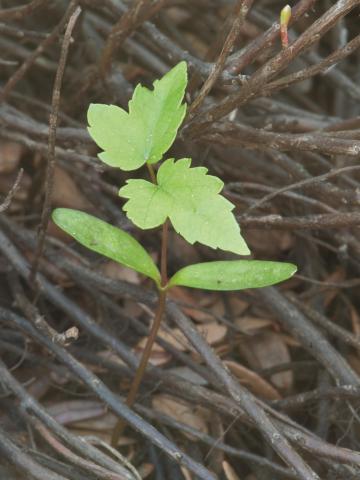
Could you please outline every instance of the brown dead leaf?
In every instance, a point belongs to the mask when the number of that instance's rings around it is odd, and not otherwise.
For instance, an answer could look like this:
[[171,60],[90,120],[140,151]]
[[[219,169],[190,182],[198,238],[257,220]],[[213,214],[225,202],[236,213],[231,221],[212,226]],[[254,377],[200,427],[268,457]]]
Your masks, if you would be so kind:
[[173,287],[169,292],[169,297],[178,302],[190,306],[180,306],[184,313],[196,321],[200,323],[213,321],[215,317],[213,316],[224,316],[225,310],[221,296],[217,294],[204,294],[196,291],[192,292],[180,287]]
[[[176,301],[184,304],[193,305],[198,305],[198,298],[196,298],[195,294],[189,292],[189,291],[179,287],[173,287],[169,292],[169,297]],[[210,313],[204,312],[196,308],[188,307],[181,307],[182,311],[187,315],[196,321],[201,322],[207,322],[212,321],[214,317]]]
[[[110,350],[104,350],[97,353],[98,358],[99,357],[117,364],[117,365],[122,366],[122,367],[126,365],[124,361],[115,353]],[[103,371],[103,367],[101,365],[92,367],[92,372],[93,370],[95,372],[99,370],[95,370],[98,368],[102,370],[99,371]]]
[[230,354],[233,350],[233,345],[229,342],[224,342],[214,348],[214,350],[217,356],[221,358],[222,358]]
[[[279,334],[272,332],[263,332],[263,333],[247,339],[247,341],[240,344],[239,349],[241,353],[246,359],[250,366],[255,369],[267,369],[282,364],[290,362],[291,360],[290,354],[286,344],[283,339]],[[275,386],[283,391],[287,391],[291,388],[293,381],[293,375],[292,371],[284,371],[271,376],[271,380]]]
[[[112,430],[117,422],[118,418],[117,416],[110,412],[107,412],[101,416],[95,416],[95,417],[73,423],[72,423],[70,427],[73,432],[83,436],[86,435],[95,435],[105,441],[105,442],[110,444]],[[119,440],[118,446],[127,446],[136,444],[136,439],[125,436],[122,436]]]
[[225,311],[225,306],[222,297],[219,295],[218,295],[214,297],[214,300],[208,308],[211,312],[213,314],[217,316],[218,317],[224,317],[226,312]]
[[214,345],[220,342],[225,338],[227,331],[227,327],[216,322],[210,322],[212,323],[201,324],[197,326],[198,331],[200,332],[205,339],[209,345]]
[[175,348],[180,351],[184,351],[189,350],[192,348],[190,344],[182,332],[177,328],[169,329],[171,328],[161,328],[160,333],[159,331],[158,336],[167,342]]
[[[154,343],[151,353],[149,361],[151,365],[157,366],[161,366],[166,364],[172,359],[172,355],[169,353],[157,343]],[[148,337],[143,337],[138,343],[134,349],[135,353],[141,357],[145,347]]]
[[124,311],[126,312],[127,316],[131,318],[132,317],[138,318],[143,314],[143,310],[144,310],[141,304],[136,303],[132,300],[128,299],[124,299],[123,302]]
[[105,416],[106,408],[102,403],[95,401],[81,399],[83,400],[71,400],[55,403],[47,407],[47,410],[51,416],[55,418],[61,425],[66,425],[74,423],[86,422],[86,421]]
[[292,336],[284,333],[279,333],[280,336],[284,342],[288,347],[301,348],[302,346],[301,342],[296,339]]
[[172,248],[172,254],[174,255],[174,259],[175,265],[179,265],[179,269],[181,266],[188,265],[201,262],[201,258],[196,248],[191,244],[186,241],[179,235],[174,231],[169,231],[169,243]]
[[[54,262],[48,261],[43,255],[38,262],[40,266],[42,271],[46,272],[50,279],[54,281],[59,285],[63,285],[67,283],[69,277],[66,273],[55,265]],[[26,258],[29,260],[29,264],[33,262],[35,258],[35,254],[34,250],[27,250],[25,253]],[[73,256],[71,259],[73,260]]]
[[[210,323],[202,324],[196,326],[197,329],[201,335],[202,335],[209,345],[214,345],[220,342],[225,338],[227,331],[226,327],[215,322]],[[159,337],[166,341],[174,347],[180,351],[193,350],[193,348],[190,343],[182,332],[177,328],[172,329],[168,328],[162,328],[159,333]]]
[[8,174],[13,172],[18,169],[21,157],[24,151],[24,147],[18,143],[12,142],[5,142],[0,142],[0,174]]
[[130,283],[136,284],[140,284],[140,278],[138,273],[133,270],[129,268],[124,267],[118,263],[114,261],[109,260],[102,264],[100,269],[102,273],[106,276],[115,280],[121,280],[126,281]]
[[240,299],[237,295],[230,295],[229,298],[230,307],[233,317],[237,317],[243,314],[248,308],[249,307],[249,303],[244,300]]
[[186,40],[199,57],[202,58],[206,57],[208,50],[208,44],[205,42],[201,41],[199,36],[194,34],[189,31],[183,30],[182,32]]
[[[152,400],[152,405],[155,410],[169,416],[176,420],[194,428],[204,433],[208,433],[208,430],[205,418],[208,414],[204,408],[192,405],[182,400],[179,400],[166,394],[160,394],[154,396]],[[189,436],[193,439],[193,437]]]
[[354,370],[359,376],[360,374],[360,360],[358,356],[354,354],[348,354],[346,357],[347,360],[349,364]]
[[278,258],[281,253],[290,249],[294,243],[294,235],[289,232],[270,230],[265,230],[249,229],[246,233],[246,240],[251,251],[256,251],[259,256],[263,254],[269,257]]
[[236,474],[234,469],[233,468],[227,461],[223,461],[222,464],[224,472],[225,475],[227,480],[240,480],[240,477]]
[[352,325],[353,333],[354,331],[355,336],[359,337],[360,335],[360,316],[358,312],[354,306],[351,306],[350,313]]
[[273,321],[269,319],[264,318],[260,318],[249,316],[243,316],[241,317],[237,317],[234,322],[235,324],[244,334],[253,335],[257,333],[262,329],[267,328],[273,325]]
[[[344,281],[346,278],[346,273],[344,268],[340,266],[336,269],[336,270],[329,275],[324,278],[325,283],[326,282],[330,282],[335,283]],[[331,288],[324,292],[324,306],[327,307],[329,306],[339,293],[339,289],[335,288]]]
[[257,374],[244,366],[234,361],[224,361],[224,363],[234,375],[238,378],[240,383],[248,388],[254,395],[270,400],[276,400],[281,398],[279,392],[269,383]]
[[153,473],[154,469],[154,465],[149,463],[144,463],[139,466],[141,467],[137,467],[137,470],[140,475],[142,479],[146,479],[147,477]]
[[58,207],[65,207],[77,209],[82,210],[91,210],[92,206],[91,204],[79,189],[77,185],[68,173],[62,168],[57,166],[54,172],[54,184],[52,197],[54,205]]
[[193,480],[193,479],[190,472],[186,467],[182,466],[180,466],[181,471],[185,479],[186,480]]
[[189,21],[191,18],[188,12],[184,9],[180,7],[174,6],[175,7],[171,7],[166,10],[166,14],[169,18],[174,24],[175,25],[179,27],[180,25],[185,23]]

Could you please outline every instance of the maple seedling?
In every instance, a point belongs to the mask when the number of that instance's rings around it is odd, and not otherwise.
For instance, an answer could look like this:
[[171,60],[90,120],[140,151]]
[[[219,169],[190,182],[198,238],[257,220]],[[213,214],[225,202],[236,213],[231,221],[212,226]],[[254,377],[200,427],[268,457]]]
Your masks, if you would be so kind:
[[[151,181],[143,179],[129,179],[119,192],[120,197],[127,199],[123,208],[130,220],[139,228],[145,230],[162,226],[162,239],[160,263],[160,271],[150,255],[134,237],[122,230],[84,212],[62,208],[55,209],[52,218],[57,225],[87,248],[113,260],[142,274],[153,280],[158,290],[158,304],[148,339],[127,398],[127,405],[132,407],[149,359],[165,309],[167,292],[175,286],[224,291],[263,287],[278,283],[292,276],[297,268],[293,264],[249,259],[205,262],[183,267],[169,279],[167,273],[167,249],[169,224],[180,235],[191,244],[198,242],[214,249],[218,249],[246,256],[250,253],[233,213],[234,205],[220,194],[224,183],[215,176],[209,175],[206,167],[192,167],[190,158],[176,159],[163,157],[173,143],[186,112],[186,105],[183,100],[187,83],[187,67],[185,62],[180,62],[161,79],[155,81],[152,90],[138,84],[128,106],[128,112],[115,105],[91,104],[88,111],[89,133],[102,151],[98,156],[106,164],[127,171],[137,170],[146,164]],[[120,420],[113,431],[112,444],[116,445],[124,425]],[[153,168],[162,160],[161,166]]]

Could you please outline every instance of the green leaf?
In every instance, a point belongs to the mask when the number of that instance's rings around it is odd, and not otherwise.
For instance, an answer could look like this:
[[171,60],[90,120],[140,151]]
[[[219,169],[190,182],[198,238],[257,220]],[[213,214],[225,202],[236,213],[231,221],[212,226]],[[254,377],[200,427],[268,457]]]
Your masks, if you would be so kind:
[[119,195],[129,199],[124,208],[128,217],[134,224],[143,229],[149,229],[163,224],[168,216],[175,230],[191,244],[197,241],[213,248],[217,248],[247,256],[250,252],[240,233],[240,229],[232,212],[234,205],[218,193],[223,189],[223,183],[218,177],[207,175],[207,169],[203,167],[190,168],[191,159],[185,158],[176,162],[172,159],[168,159],[160,166],[157,176],[157,186],[145,180],[128,180],[126,185],[120,189]]
[[268,261],[246,260],[236,260],[234,261],[218,261],[195,264],[184,268],[175,273],[169,282],[170,286],[180,285],[195,288],[226,291],[231,290],[239,290],[251,288],[258,288],[272,285],[288,279],[296,272],[297,268],[294,264]]
[[160,274],[155,264],[150,256],[142,246],[130,235],[124,231],[86,213],[76,210],[61,208],[57,208],[52,214],[53,221],[62,229],[87,248],[98,253],[151,278],[160,286]]
[[180,62],[161,79],[154,82],[154,89],[150,90],[139,84],[136,88],[132,98],[129,103],[129,113],[116,105],[91,104],[88,111],[89,134],[103,151],[98,157],[105,163],[128,171],[137,169],[146,163],[155,163],[159,161],[175,140],[177,131],[183,120],[186,110],[186,105],[181,103],[183,99],[187,82],[187,68],[185,62]]

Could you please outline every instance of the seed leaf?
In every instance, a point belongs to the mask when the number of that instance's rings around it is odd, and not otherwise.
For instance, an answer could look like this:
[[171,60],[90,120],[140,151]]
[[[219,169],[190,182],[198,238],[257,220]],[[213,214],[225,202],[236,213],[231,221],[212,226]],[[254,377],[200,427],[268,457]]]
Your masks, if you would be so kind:
[[288,279],[296,272],[297,268],[294,264],[268,261],[246,260],[236,260],[232,261],[218,261],[202,263],[191,265],[179,270],[169,281],[170,286],[180,285],[195,288],[224,291],[263,287],[272,285]]
[[86,213],[76,210],[61,208],[57,208],[52,214],[53,221],[62,229],[87,248],[113,260],[142,274],[153,279],[160,286],[160,274],[155,264],[150,256],[137,240],[126,232]]
[[103,152],[99,154],[99,158],[106,164],[128,171],[137,169],[147,162],[151,164],[159,161],[175,140],[177,131],[183,120],[186,110],[186,105],[182,103],[187,82],[187,68],[185,62],[181,62],[160,79],[154,82],[154,89],[150,90],[140,84],[136,87],[132,98],[129,103],[129,112],[115,105],[91,104],[88,110],[88,121],[89,125],[88,132]]
[[233,252],[242,255],[248,255],[250,251],[241,235],[239,226],[232,212],[234,205],[218,193],[223,189],[223,182],[218,178],[207,174],[207,169],[203,167],[190,168],[191,159],[185,158],[175,162],[174,159],[168,159],[160,167],[157,174],[157,185],[144,180],[136,179],[128,180],[126,185],[120,189],[119,195],[129,199],[124,208],[128,217],[134,224],[143,229],[153,228],[163,224],[168,216],[176,231],[192,244],[196,241],[211,247]]

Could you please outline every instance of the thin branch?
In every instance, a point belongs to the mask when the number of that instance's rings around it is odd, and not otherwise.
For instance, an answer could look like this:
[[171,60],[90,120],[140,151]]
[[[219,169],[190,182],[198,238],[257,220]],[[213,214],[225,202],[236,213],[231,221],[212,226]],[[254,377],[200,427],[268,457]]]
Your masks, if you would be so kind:
[[320,133],[305,133],[301,134],[283,133],[279,133],[251,127],[243,124],[237,123],[224,122],[207,128],[207,130],[200,138],[195,140],[203,143],[208,142],[221,145],[232,146],[246,146],[250,148],[263,150],[269,148],[280,151],[305,151],[316,152],[328,155],[347,155],[357,157],[360,153],[360,140],[342,138],[338,138],[334,135],[327,135]]
[[27,454],[20,449],[14,442],[10,440],[7,433],[0,426],[0,452],[2,452],[2,458],[6,459],[15,466],[27,476],[30,474],[35,480],[67,480],[66,478],[44,467],[37,463]]
[[189,108],[188,112],[189,120],[193,117],[196,110],[198,110],[206,97],[210,92],[217,80],[234,45],[239,35],[241,27],[245,20],[254,0],[238,0],[235,10],[235,18],[229,33],[226,38],[219,56],[212,69],[211,72],[203,85],[198,95]]
[[167,308],[168,312],[186,337],[201,355],[209,366],[214,372],[225,389],[240,408],[244,410],[249,417],[279,456],[283,459],[290,468],[298,474],[299,479],[307,480],[310,478],[317,479],[319,478],[316,474],[303,460],[299,454],[295,451],[282,433],[278,429],[266,412],[257,404],[252,394],[245,388],[237,382],[206,342],[198,331],[178,308],[175,304],[169,302]]
[[[122,474],[115,473],[95,464],[93,461],[87,460],[82,458],[66,447],[59,441],[54,436],[40,421],[32,417],[28,416],[26,417],[29,422],[52,448],[56,452],[63,457],[69,462],[78,466],[93,475],[96,475],[96,478],[100,480],[124,480],[124,475]],[[130,478],[134,480],[136,479],[133,475],[127,474],[126,479]],[[142,480],[138,473],[136,480]]]
[[[278,40],[280,31],[280,26],[279,22],[275,22],[268,30],[261,35],[256,37],[255,39],[238,52],[234,53],[229,59],[227,70],[233,74],[239,74],[247,66],[253,63],[264,50],[270,47]],[[293,25],[298,20],[302,18],[306,13],[310,11],[312,7],[316,2],[316,0],[300,0],[292,9],[292,13],[289,26]]]
[[293,59],[316,42],[330,29],[335,25],[338,20],[347,14],[359,4],[358,0],[340,0],[330,8],[287,48],[284,49],[263,65],[242,85],[240,91],[233,94],[226,98],[218,104],[197,115],[191,123],[187,125],[187,134],[190,138],[194,138],[207,129],[209,124],[222,118],[236,108],[246,103],[257,95],[266,84],[268,82],[290,64]]
[[[327,57],[315,65],[308,67],[269,83],[258,95],[267,96],[296,83],[300,82],[319,74],[325,75],[329,69],[356,51],[360,46],[360,34],[343,47],[337,50]],[[357,96],[358,101],[360,96]]]
[[286,192],[297,189],[315,185],[319,183],[347,172],[351,172],[355,170],[360,170],[360,165],[352,165],[335,169],[334,169],[324,174],[305,179],[276,190],[266,195],[261,199],[250,206],[243,214],[245,216],[249,214],[249,212],[259,208],[261,206],[268,203],[277,196]]
[[122,42],[130,35],[132,31],[140,25],[146,20],[150,18],[159,11],[168,0],[159,0],[155,1],[151,0],[135,0],[127,11],[121,15],[120,19],[115,24],[112,28],[101,55],[99,63],[99,69],[101,76],[105,78],[110,69],[113,58],[116,51],[121,45]]
[[335,229],[356,227],[356,226],[360,225],[360,214],[357,210],[352,212],[348,212],[333,214],[319,214],[307,215],[303,217],[287,217],[277,214],[273,214],[257,217],[242,216],[237,217],[242,226],[247,228],[260,229],[265,228],[285,230],[296,230],[309,229],[313,230],[322,229]]
[[79,377],[90,390],[95,393],[98,398],[103,401],[113,410],[115,414],[122,418],[135,429],[160,448],[173,460],[185,466],[202,480],[216,480],[216,476],[189,456],[181,451],[169,440],[125,405],[102,381],[77,360],[66,350],[54,343],[37,330],[25,319],[11,312],[0,307],[0,318],[5,319],[11,319],[12,322],[50,351],[78,377]]
[[[336,323],[332,321],[323,314],[312,308],[303,301],[300,301],[295,295],[289,292],[285,296],[297,307],[311,320],[317,325],[322,328],[331,335],[335,338],[339,339],[347,345],[350,345],[354,348],[360,351],[360,339],[351,332],[347,331]],[[358,284],[360,281],[358,279]]]
[[277,315],[277,319],[293,336],[299,340],[302,344],[310,353],[314,357],[322,364],[333,377],[337,383],[345,385],[350,384],[360,387],[360,379],[357,374],[317,328],[275,287],[269,287],[256,290],[256,296],[262,300]]
[[29,3],[25,5],[19,6],[14,7],[6,9],[0,9],[0,20],[4,20],[8,21],[10,20],[14,20],[18,21],[25,17],[30,15],[37,9],[43,5],[46,5],[48,2],[48,0],[34,0]]
[[99,465],[121,475],[127,480],[132,480],[132,476],[129,473],[120,463],[115,461],[100,450],[83,440],[81,440],[75,435],[65,428],[50,415],[35,398],[30,395],[25,389],[14,377],[9,371],[0,358],[0,366],[1,380],[8,390],[12,392],[20,402],[19,411],[25,414],[32,414],[37,418],[51,431],[74,451],[85,457],[94,461]]
[[79,332],[78,328],[73,326],[68,329],[63,333],[59,333],[53,328],[49,324],[43,316],[39,314],[38,310],[36,308],[27,298],[20,282],[14,272],[9,272],[9,284],[14,296],[17,306],[23,311],[26,316],[34,322],[34,326],[52,339],[52,341],[57,343],[63,346],[67,346],[78,338]]
[[4,212],[5,210],[9,208],[10,204],[16,193],[20,185],[21,180],[24,172],[22,168],[21,168],[18,173],[14,183],[13,185],[6,196],[4,200],[0,205],[0,213]]
[[71,3],[69,8],[71,13],[67,27],[64,35],[58,67],[54,84],[52,99],[52,110],[50,115],[48,147],[48,154],[45,187],[45,197],[41,217],[41,221],[39,233],[38,245],[35,254],[29,281],[32,283],[36,276],[39,262],[44,246],[46,233],[51,213],[51,204],[54,180],[54,174],[56,162],[55,148],[56,140],[56,132],[57,128],[60,103],[61,88],[72,34],[76,22],[81,12],[81,8],[76,6],[76,0]]
[[306,408],[310,404],[326,398],[333,400],[340,400],[347,399],[360,400],[360,388],[353,385],[343,385],[345,386],[340,386],[321,388],[288,397],[284,399],[273,401],[272,405],[276,408],[283,410],[293,410]]
[[4,102],[8,97],[11,92],[14,88],[17,83],[21,80],[29,69],[34,63],[37,58],[50,46],[54,43],[62,31],[64,27],[73,13],[77,2],[74,0],[72,0],[59,24],[53,30],[50,35],[45,38],[31,55],[27,56],[26,60],[22,64],[14,73],[8,80],[5,85],[4,85],[0,94],[0,104]]

